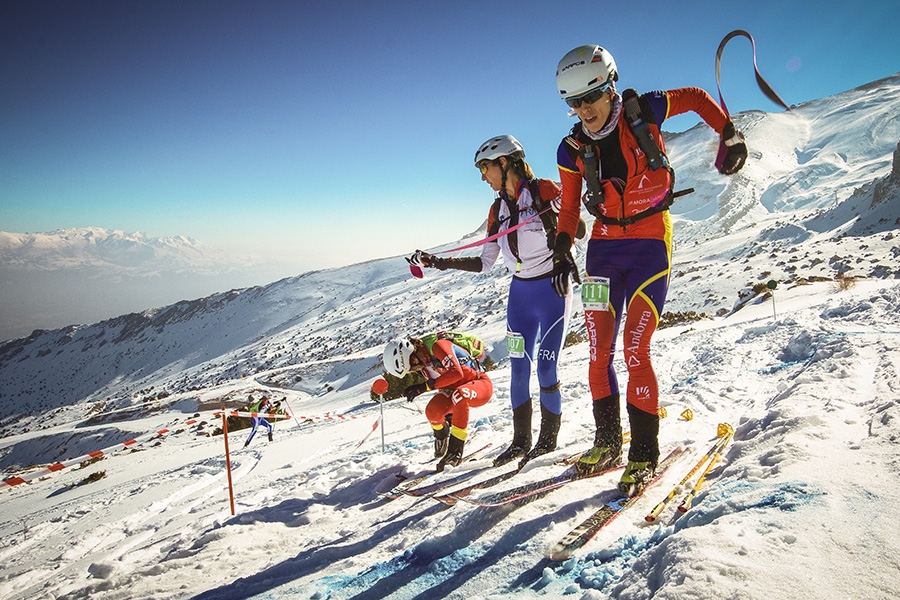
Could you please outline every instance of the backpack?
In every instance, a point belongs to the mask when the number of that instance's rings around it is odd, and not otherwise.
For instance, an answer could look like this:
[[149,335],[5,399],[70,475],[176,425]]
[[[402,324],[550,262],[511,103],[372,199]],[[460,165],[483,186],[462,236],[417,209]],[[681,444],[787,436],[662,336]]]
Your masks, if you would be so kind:
[[[558,216],[554,210],[547,210],[550,203],[542,198],[540,192],[540,180],[535,178],[528,181],[528,186],[532,199],[532,208],[539,213],[547,237],[548,249],[554,250]],[[491,226],[487,234],[489,236],[497,234],[501,223],[500,216],[500,207],[503,200],[499,195],[494,201],[491,208],[492,219]],[[518,258],[517,235],[514,231],[509,238],[510,251]],[[580,239],[584,237],[586,230],[584,220],[580,218],[576,238]]]
[[[533,202],[532,206],[536,212],[541,213],[549,204],[540,197],[540,180],[535,178],[528,181],[528,186]],[[502,199],[499,195],[494,201],[491,208],[493,219],[492,225],[488,235],[495,235],[499,230],[500,222],[499,213]],[[549,232],[551,230],[555,231],[557,218],[554,211],[550,210],[541,214],[541,219],[545,229]]]
[[651,109],[644,99],[640,97],[634,89],[627,89],[622,95],[626,119],[630,130],[646,158],[651,171],[666,170],[671,178],[668,191],[664,200],[658,204],[630,217],[620,219],[608,217],[602,214],[599,207],[604,201],[600,180],[598,158],[592,144],[579,144],[574,141],[579,125],[574,126],[572,135],[565,141],[581,156],[585,171],[584,176],[587,192],[582,199],[588,212],[606,224],[625,226],[652,215],[669,209],[675,198],[686,193],[690,193],[693,189],[674,193],[674,172],[665,153],[659,146],[649,130],[648,124],[655,124],[655,118]]
[[425,345],[430,353],[433,346],[439,339],[448,340],[468,353],[479,364],[486,354],[486,348],[484,343],[481,339],[474,335],[469,333],[457,331],[441,331],[421,337],[420,341]]

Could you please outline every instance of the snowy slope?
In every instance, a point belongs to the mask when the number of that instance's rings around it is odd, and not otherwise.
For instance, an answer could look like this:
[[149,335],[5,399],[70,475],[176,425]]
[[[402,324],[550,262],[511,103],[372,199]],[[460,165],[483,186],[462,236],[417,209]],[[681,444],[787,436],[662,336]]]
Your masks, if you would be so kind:
[[[552,563],[545,554],[554,541],[609,498],[615,475],[572,484],[530,502],[493,509],[407,497],[385,502],[377,494],[397,482],[395,474],[430,470],[431,437],[421,409],[428,397],[384,405],[385,423],[360,446],[381,412],[370,396],[384,342],[397,334],[448,326],[472,329],[493,345],[495,399],[473,413],[470,448],[490,443],[489,458],[504,448],[511,436],[508,365],[502,343],[508,274],[429,273],[425,280],[411,279],[401,257],[323,271],[88,325],[43,332],[0,345],[0,466],[5,476],[38,473],[44,466],[106,448],[103,459],[0,491],[0,598],[539,598],[727,598],[894,597],[899,567],[893,501],[900,478],[897,450],[900,407],[899,166],[900,75],[780,114],[747,113],[736,116],[754,151],[745,170],[731,180],[710,173],[715,140],[700,127],[673,137],[668,144],[680,183],[698,190],[677,202],[675,266],[667,311],[707,315],[659,331],[653,351],[666,417],[660,426],[663,449],[683,445],[689,452],[654,489],[569,561]],[[245,430],[229,434],[236,515],[230,511],[222,435],[212,435],[219,406],[238,408],[265,391],[284,398],[296,416],[277,425],[273,443],[260,435],[244,450]],[[568,346],[562,359],[564,411],[558,456],[588,446],[592,437],[586,344]],[[689,512],[681,516],[671,506],[656,525],[642,519],[711,444],[722,422],[735,426],[735,438]],[[532,464],[499,489],[561,472],[549,456]],[[769,280],[779,281],[774,298],[756,293]],[[147,434],[153,438],[120,451],[122,442]],[[583,328],[578,306],[570,328]],[[688,407],[694,420],[678,417]]]

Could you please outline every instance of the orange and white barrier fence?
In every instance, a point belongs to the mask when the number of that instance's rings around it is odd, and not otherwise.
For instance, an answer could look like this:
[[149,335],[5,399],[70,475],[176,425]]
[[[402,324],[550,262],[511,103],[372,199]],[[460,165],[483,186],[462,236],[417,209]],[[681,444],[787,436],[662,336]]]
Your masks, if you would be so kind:
[[[73,465],[79,464],[85,461],[95,459],[113,451],[127,448],[138,443],[169,433],[170,429],[162,429],[155,432],[145,434],[124,442],[71,459],[61,462],[55,463],[41,470],[28,474],[20,476],[14,476],[0,482],[0,489],[11,487],[42,477],[51,475]],[[197,421],[191,420],[183,424],[189,425]]]
[[360,418],[358,415],[330,414],[323,415],[312,415],[308,416],[298,415],[297,418],[304,421],[308,420],[317,421],[345,421]]
[[362,444],[366,442],[371,435],[377,430],[381,421],[381,417],[379,417],[373,424],[370,430],[358,444],[357,444],[355,448],[359,448]]
[[291,415],[288,414],[274,413],[243,412],[234,410],[228,411],[229,410],[224,411],[220,410],[213,413],[215,417],[220,417],[223,413],[227,416],[244,417],[256,418],[259,417],[270,419],[290,419]]
[[[10,488],[33,480],[51,475],[71,466],[103,456],[117,450],[123,449],[153,438],[169,433],[170,429],[162,429],[157,431],[144,434],[127,441],[71,459],[55,463],[37,471],[23,475],[12,476],[0,482],[0,490]],[[224,409],[213,412],[214,417],[230,416],[241,417],[262,417],[268,419],[288,419],[292,418],[290,414],[248,412]],[[356,415],[332,414],[325,415],[297,416],[301,421],[347,421],[361,418]],[[358,445],[362,445],[378,427],[380,419],[375,422],[371,431]],[[197,423],[199,419],[189,419],[180,426],[191,425]]]

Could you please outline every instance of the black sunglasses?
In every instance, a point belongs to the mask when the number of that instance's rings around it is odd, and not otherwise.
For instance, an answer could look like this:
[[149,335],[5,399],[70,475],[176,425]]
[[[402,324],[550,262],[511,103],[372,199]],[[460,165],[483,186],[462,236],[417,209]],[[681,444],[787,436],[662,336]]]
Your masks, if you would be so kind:
[[608,83],[600,87],[590,91],[580,96],[572,98],[568,98],[565,100],[568,106],[574,109],[580,108],[583,103],[592,104],[601,98],[610,90],[610,84]]

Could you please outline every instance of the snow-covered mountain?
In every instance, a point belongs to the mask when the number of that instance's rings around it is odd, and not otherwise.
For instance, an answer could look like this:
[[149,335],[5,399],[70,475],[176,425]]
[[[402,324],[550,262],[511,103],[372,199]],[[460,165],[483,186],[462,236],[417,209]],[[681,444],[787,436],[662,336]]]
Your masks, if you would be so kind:
[[129,232],[91,227],[63,229],[45,233],[18,233],[0,232],[0,264],[5,269],[14,268],[41,271],[81,268],[101,268],[110,274],[134,274],[147,275],[163,271],[199,273],[205,269],[212,273],[233,269],[233,258],[196,240],[182,236],[155,238],[140,232]]
[[272,270],[256,259],[234,255],[183,236],[157,238],[138,232],[130,233],[93,227],[65,229],[44,233],[18,233],[0,232],[0,302],[4,307],[0,320],[0,339],[23,337],[37,328],[50,329],[68,324],[93,322],[115,315],[173,303],[186,298],[198,298],[219,290],[236,288],[271,280]]
[[[603,502],[611,481],[577,483],[527,504],[501,509],[439,505],[428,499],[380,501],[376,493],[393,485],[395,471],[427,469],[431,434],[417,404],[384,406],[385,454],[376,435],[357,448],[380,413],[368,390],[380,373],[383,342],[398,334],[450,327],[472,330],[493,346],[495,399],[473,414],[472,447],[491,442],[498,453],[511,436],[504,316],[508,276],[500,265],[491,273],[429,272],[424,280],[412,279],[401,257],[317,272],[85,325],[44,331],[0,345],[0,469],[18,475],[167,427],[171,433],[132,452],[111,453],[96,466],[106,477],[88,484],[85,469],[63,470],[49,478],[1,490],[0,598],[65,597],[274,598],[560,597],[818,597],[826,594],[872,598],[895,594],[899,544],[888,534],[897,524],[891,500],[900,478],[896,459],[900,390],[900,74],[778,114],[755,112],[734,115],[752,150],[747,166],[732,179],[714,173],[715,136],[702,125],[666,140],[680,187],[697,190],[675,202],[675,262],[664,322],[654,349],[660,388],[670,416],[662,422],[661,443],[686,446],[690,454],[650,496],[570,561],[555,564],[544,558],[547,546]],[[273,444],[260,440],[239,451],[245,431],[230,434],[238,515],[229,514],[221,436],[208,437],[218,406],[238,407],[260,392],[282,396],[299,417],[278,426]],[[735,425],[736,438],[688,514],[648,527],[641,518],[709,446],[720,421]],[[592,434],[585,343],[574,343],[563,355],[564,418],[560,438],[562,454],[589,445]],[[517,475],[514,481],[528,481],[559,472],[548,456]],[[584,329],[579,304],[569,326],[576,334]],[[695,414],[690,422],[677,416],[687,407]],[[765,286],[778,281],[773,299]]]

